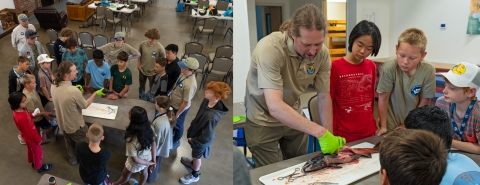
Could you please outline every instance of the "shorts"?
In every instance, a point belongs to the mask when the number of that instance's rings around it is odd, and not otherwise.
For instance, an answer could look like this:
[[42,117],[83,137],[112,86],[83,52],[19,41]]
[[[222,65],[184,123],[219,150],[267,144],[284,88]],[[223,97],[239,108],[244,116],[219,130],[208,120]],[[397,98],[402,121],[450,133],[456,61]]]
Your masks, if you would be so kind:
[[192,158],[199,159],[203,156],[205,158],[209,158],[210,152],[210,146],[206,147],[208,148],[200,149],[193,149],[192,147]]
[[43,120],[37,121],[39,122],[34,122],[36,126],[37,126],[43,129],[50,129],[52,126],[50,122],[46,119],[45,118],[44,116],[42,119]]
[[132,159],[132,164],[128,158],[125,163],[125,167],[132,173],[136,173],[141,171],[145,169],[147,167],[146,165],[142,165],[135,163]]

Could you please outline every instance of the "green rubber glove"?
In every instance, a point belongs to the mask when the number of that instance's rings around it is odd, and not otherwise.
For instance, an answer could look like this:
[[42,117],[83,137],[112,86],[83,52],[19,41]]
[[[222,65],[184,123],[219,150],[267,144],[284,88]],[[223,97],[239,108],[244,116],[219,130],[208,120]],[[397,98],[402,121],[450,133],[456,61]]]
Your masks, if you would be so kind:
[[327,130],[326,134],[320,138],[318,138],[319,144],[321,148],[323,154],[333,154],[338,153],[338,152],[345,144],[346,143],[345,138],[339,136],[335,136],[332,134]]
[[99,96],[103,96],[107,95],[103,93],[104,88],[102,88],[96,91],[95,92],[96,95]]
[[82,86],[80,85],[76,85],[75,87],[79,89],[81,92],[82,94],[84,91],[84,90]]
[[246,116],[234,116],[233,118],[233,122],[236,123],[244,119],[246,119]]

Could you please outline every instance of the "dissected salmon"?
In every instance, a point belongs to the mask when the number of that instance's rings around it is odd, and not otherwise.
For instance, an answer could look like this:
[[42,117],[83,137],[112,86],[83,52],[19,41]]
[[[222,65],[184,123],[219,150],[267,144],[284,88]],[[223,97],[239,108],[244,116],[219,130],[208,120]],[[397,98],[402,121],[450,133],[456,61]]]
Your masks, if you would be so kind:
[[332,155],[328,154],[324,154],[321,152],[311,159],[305,163],[305,164],[302,168],[302,172],[310,172],[319,170],[323,169],[327,167],[342,168],[337,164],[343,164],[351,162],[363,157],[371,158],[371,153],[378,153],[378,148],[379,142],[372,148],[352,148],[348,146],[342,147],[338,154],[334,154]]

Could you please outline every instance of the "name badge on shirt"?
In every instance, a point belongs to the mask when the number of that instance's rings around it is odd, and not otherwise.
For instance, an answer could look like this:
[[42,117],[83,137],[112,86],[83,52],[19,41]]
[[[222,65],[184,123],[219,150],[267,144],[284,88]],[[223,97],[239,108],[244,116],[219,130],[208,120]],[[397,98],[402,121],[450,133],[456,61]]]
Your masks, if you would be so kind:
[[315,67],[313,63],[309,63],[311,64],[308,64],[307,69],[307,73],[311,75],[312,74],[315,72]]

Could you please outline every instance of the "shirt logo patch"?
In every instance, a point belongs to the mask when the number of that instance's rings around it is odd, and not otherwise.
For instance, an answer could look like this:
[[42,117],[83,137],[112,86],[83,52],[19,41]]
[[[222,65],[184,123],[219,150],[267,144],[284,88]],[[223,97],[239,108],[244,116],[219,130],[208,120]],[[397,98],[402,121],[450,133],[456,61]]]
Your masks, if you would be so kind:
[[183,88],[183,83],[180,83],[179,86],[181,88]]
[[154,51],[152,51],[152,58],[155,58],[156,54],[156,52]]
[[307,71],[307,73],[311,75],[312,74],[315,72],[315,66],[312,64],[308,64]]
[[20,33],[23,37],[24,33],[24,32],[20,32]]
[[126,78],[125,74],[124,76],[122,76],[123,79],[127,79]]
[[480,172],[476,171],[469,171],[460,174],[456,177],[453,183],[453,184],[458,185],[479,184],[477,183],[475,183],[480,181]]
[[454,66],[451,70],[454,74],[462,75],[463,74],[466,72],[466,67],[462,64],[458,64]]
[[419,85],[415,85],[417,86],[412,87],[411,91],[410,91],[412,96],[414,97],[418,96],[419,93],[421,89],[421,86]]

